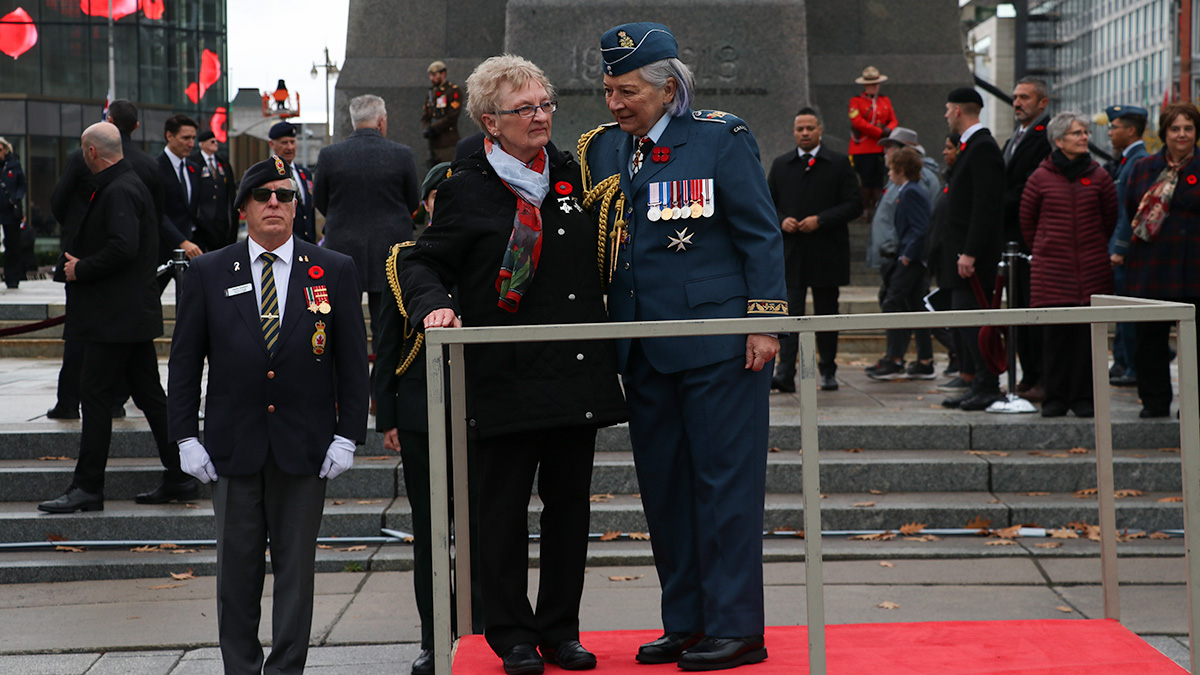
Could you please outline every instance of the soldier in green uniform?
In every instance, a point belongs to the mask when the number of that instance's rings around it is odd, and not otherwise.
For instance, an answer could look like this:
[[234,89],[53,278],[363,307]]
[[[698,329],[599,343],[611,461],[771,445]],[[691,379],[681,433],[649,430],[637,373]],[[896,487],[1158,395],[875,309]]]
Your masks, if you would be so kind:
[[427,68],[431,85],[423,106],[422,119],[423,136],[428,140],[430,152],[429,164],[430,168],[439,163],[453,161],[456,145],[460,139],[457,127],[458,118],[463,103],[459,87],[449,82],[444,61],[435,61]]

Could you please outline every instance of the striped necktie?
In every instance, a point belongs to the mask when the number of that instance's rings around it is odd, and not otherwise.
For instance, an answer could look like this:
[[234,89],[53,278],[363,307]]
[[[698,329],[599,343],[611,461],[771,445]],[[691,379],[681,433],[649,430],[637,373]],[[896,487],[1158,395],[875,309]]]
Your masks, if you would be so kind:
[[265,252],[259,255],[264,262],[261,275],[261,324],[267,351],[271,356],[275,355],[280,327],[277,296],[272,268],[273,262],[279,258],[275,253]]

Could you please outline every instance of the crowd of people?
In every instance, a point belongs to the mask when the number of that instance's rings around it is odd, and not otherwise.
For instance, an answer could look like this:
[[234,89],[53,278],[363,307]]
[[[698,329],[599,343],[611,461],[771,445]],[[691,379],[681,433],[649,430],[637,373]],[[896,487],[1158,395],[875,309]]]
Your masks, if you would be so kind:
[[[1196,146],[1200,112],[1188,104],[1165,105],[1158,124],[1164,150],[1150,156],[1143,146],[1147,112],[1127,105],[1110,108],[1110,137],[1122,156],[1106,171],[1089,153],[1089,120],[1069,110],[1050,117],[1046,83],[1023,78],[1014,91],[1015,132],[1002,149],[980,119],[984,99],[971,87],[947,93],[943,172],[879,90],[888,77],[868,66],[848,112],[853,132],[848,156],[822,143],[823,114],[801,106],[791,124],[797,147],[762,168],[755,136],[735,114],[695,108],[696,82],[668,26],[632,22],[600,35],[608,121],[560,150],[552,140],[556,89],[539,66],[514,54],[487,58],[466,80],[466,97],[434,61],[422,119],[431,168],[421,182],[412,148],[387,139],[387,109],[379,96],[361,95],[348,104],[354,133],[321,151],[316,172],[295,163],[295,127],[282,121],[269,131],[271,156],[247,169],[239,184],[212,136],[183,114],[166,121],[163,154],[151,159],[130,143],[138,111],[128,100],[112,103],[107,121],[87,128],[54,196],[64,235],[60,272],[67,289],[67,350],[54,417],[84,416],[79,462],[68,490],[38,507],[52,514],[101,509],[112,413],[129,394],[150,422],[164,469],[160,485],[136,498],[141,504],[191,500],[211,483],[217,528],[219,634],[227,672],[303,671],[311,625],[315,546],[327,482],[352,467],[373,405],[385,448],[401,453],[414,521],[414,589],[423,630],[415,674],[433,673],[432,555],[423,331],[469,327],[802,315],[810,287],[817,314],[835,314],[850,268],[849,224],[864,215],[870,225],[869,264],[880,268],[883,312],[987,308],[1005,242],[1014,242],[1032,261],[1013,270],[1019,293],[1009,303],[1039,307],[1084,305],[1097,292],[1200,303],[1200,272],[1189,262],[1200,241]],[[597,667],[579,635],[593,460],[598,428],[627,421],[662,595],[662,635],[631,655],[638,662],[700,671],[733,668],[765,660],[762,543],[770,390],[795,391],[797,336],[747,335],[470,345],[465,352],[473,578],[459,587],[472,595],[475,623],[510,675],[538,675],[548,662],[573,671]],[[994,355],[981,348],[979,327],[951,331],[889,330],[885,355],[866,372],[874,380],[935,379],[934,338],[952,351],[949,409],[983,410],[1002,397]],[[1042,416],[1093,415],[1087,326],[1051,326],[1019,334],[1023,395],[1042,400]],[[1138,386],[1146,417],[1167,416],[1171,405],[1169,324],[1140,324],[1120,332],[1112,383]],[[176,248],[190,258],[178,305],[166,393],[159,382],[152,341],[164,332],[156,267]],[[535,479],[541,504],[539,596],[527,600],[528,508]],[[257,636],[268,546],[276,583],[272,645],[265,661]],[[837,390],[837,333],[817,335],[820,387]],[[369,373],[361,294],[367,294],[376,372]],[[482,132],[461,140],[456,129],[461,107]],[[318,241],[316,210],[326,218]]]

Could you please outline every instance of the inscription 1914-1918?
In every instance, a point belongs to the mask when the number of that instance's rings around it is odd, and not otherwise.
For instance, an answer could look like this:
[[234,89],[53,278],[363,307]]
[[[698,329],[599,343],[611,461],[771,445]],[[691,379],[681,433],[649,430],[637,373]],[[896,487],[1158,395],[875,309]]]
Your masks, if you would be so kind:
[[[697,86],[718,86],[735,84],[739,78],[738,50],[730,44],[700,48],[685,47],[680,49],[680,59],[692,69],[696,79]],[[570,70],[570,79],[566,84],[573,89],[586,87],[590,85],[599,85],[603,79],[602,59],[600,49],[594,46],[583,47],[576,45],[571,49]]]

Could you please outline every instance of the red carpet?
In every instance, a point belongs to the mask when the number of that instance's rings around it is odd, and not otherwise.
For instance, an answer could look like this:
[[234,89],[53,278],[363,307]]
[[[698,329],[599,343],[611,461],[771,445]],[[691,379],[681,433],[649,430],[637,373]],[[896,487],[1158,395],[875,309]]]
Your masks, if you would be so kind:
[[[944,622],[834,625],[827,628],[827,670],[830,675],[1177,675],[1187,672],[1114,620],[1042,620],[1030,621]],[[639,644],[659,637],[657,631],[611,631],[584,633],[580,640],[599,657],[597,671],[613,675],[661,675],[684,672],[672,664],[655,666],[638,664],[633,657]],[[766,638],[769,658],[761,664],[739,668],[733,672],[761,675],[802,675],[808,672],[806,626],[767,628]],[[460,641],[453,667],[454,675],[503,675],[502,665],[481,636],[466,636]],[[546,666],[546,673],[566,673],[554,666]]]

